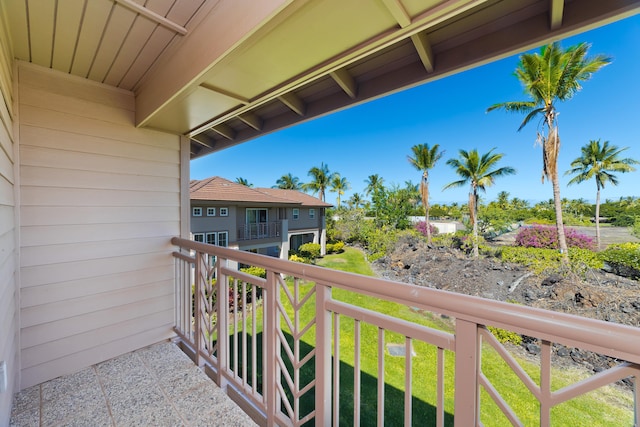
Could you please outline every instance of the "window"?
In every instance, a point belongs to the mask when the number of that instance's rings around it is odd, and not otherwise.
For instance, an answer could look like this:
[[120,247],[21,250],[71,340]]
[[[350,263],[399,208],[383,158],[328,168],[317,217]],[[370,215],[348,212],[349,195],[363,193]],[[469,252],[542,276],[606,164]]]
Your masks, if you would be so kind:
[[299,210],[298,208],[294,208],[293,211],[292,216],[294,220],[297,220],[299,217]]
[[214,232],[210,232],[212,233],[206,233],[206,242],[207,244],[216,245],[216,233]]
[[222,208],[219,208],[219,215],[222,216],[228,216],[228,208],[224,207],[220,207]]
[[310,208],[309,211],[309,217],[310,219],[314,219],[315,217],[315,210],[314,208]]
[[193,235],[193,239],[195,242],[199,242],[204,243],[204,233],[194,233]]
[[225,232],[218,232],[217,239],[217,244],[218,246],[227,247],[228,245],[228,232],[224,231]]
[[214,207],[208,207],[206,213],[207,216],[215,216],[216,214],[216,208]]
[[195,216],[202,216],[202,208],[200,207],[194,207],[192,210],[192,215]]

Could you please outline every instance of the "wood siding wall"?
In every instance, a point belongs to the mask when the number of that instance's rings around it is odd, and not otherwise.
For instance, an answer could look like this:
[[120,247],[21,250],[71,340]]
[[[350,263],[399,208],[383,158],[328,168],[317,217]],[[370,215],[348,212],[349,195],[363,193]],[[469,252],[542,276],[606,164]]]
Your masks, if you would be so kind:
[[0,394],[0,425],[8,425],[13,393],[18,390],[18,312],[17,308],[18,292],[15,275],[18,255],[16,248],[17,235],[16,226],[15,199],[15,159],[14,149],[15,145],[14,124],[13,59],[13,54],[10,44],[9,30],[0,6],[0,361],[5,361],[8,372],[8,386],[6,391]]
[[173,323],[173,266],[170,238],[180,234],[180,136],[134,128],[134,98],[132,93],[115,89],[24,63],[19,63],[21,232],[21,386],[27,387],[170,337]]

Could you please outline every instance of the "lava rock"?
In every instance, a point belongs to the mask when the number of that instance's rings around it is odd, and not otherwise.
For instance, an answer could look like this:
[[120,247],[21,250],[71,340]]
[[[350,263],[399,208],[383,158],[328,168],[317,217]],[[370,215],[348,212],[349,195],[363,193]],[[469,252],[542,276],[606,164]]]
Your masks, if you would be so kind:
[[542,286],[552,286],[557,283],[561,281],[562,281],[563,277],[561,275],[557,274],[552,274],[543,280],[541,283]]

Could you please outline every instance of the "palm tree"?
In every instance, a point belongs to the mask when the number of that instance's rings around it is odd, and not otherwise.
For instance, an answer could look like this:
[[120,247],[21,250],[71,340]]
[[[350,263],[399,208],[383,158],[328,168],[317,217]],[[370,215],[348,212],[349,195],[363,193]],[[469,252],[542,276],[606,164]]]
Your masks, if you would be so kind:
[[439,150],[439,144],[435,144],[432,148],[427,144],[418,144],[411,147],[414,157],[408,156],[409,163],[416,169],[422,172],[422,178],[420,182],[420,192],[425,213],[425,218],[427,237],[427,244],[431,244],[431,236],[429,220],[429,187],[428,176],[429,170],[433,168],[438,160],[443,156],[444,152]]
[[299,182],[299,178],[294,176],[290,173],[287,174],[282,176],[276,181],[276,185],[272,188],[286,189],[295,190],[300,190],[303,185]]
[[329,187],[334,174],[330,173],[329,169],[327,165],[322,162],[320,167],[312,167],[307,174],[313,178],[311,182],[302,184],[303,190],[307,191],[311,191],[314,195],[318,192],[320,200],[325,201],[325,190]]
[[339,173],[333,173],[330,184],[331,187],[331,191],[338,193],[337,201],[338,209],[341,204],[341,197],[345,192],[346,190],[350,189],[350,185],[345,177],[341,177]]
[[364,201],[363,200],[362,196],[358,193],[357,192],[352,194],[347,203],[348,203],[349,207],[353,209],[357,209],[361,207],[362,206]]
[[543,163],[542,182],[545,178],[552,183],[557,232],[560,249],[564,263],[568,262],[567,246],[562,217],[562,211],[557,169],[557,162],[560,145],[557,117],[556,103],[570,99],[582,88],[580,83],[590,79],[594,73],[612,61],[609,57],[602,55],[587,57],[590,45],[581,43],[563,50],[557,42],[542,47],[539,53],[521,55],[515,74],[531,98],[527,101],[506,102],[493,105],[487,111],[503,109],[509,112],[525,113],[526,115],[518,130],[522,128],[538,115],[542,116],[538,126],[537,140],[541,144],[543,153]]
[[478,213],[478,190],[486,191],[486,188],[494,184],[496,178],[516,173],[512,167],[503,167],[495,169],[496,165],[502,158],[504,154],[492,153],[495,148],[482,155],[475,149],[468,152],[464,150],[459,150],[459,159],[448,159],[447,164],[454,168],[456,172],[461,178],[460,180],[447,184],[444,189],[462,186],[466,184],[470,184],[469,200],[469,214],[473,229],[473,253],[474,257],[478,257],[478,227],[477,223]]
[[377,174],[371,174],[365,181],[366,184],[365,193],[368,197],[369,196],[375,192],[375,191],[384,185],[383,184],[384,179]]
[[236,179],[236,183],[249,187],[253,187],[253,184],[248,182],[248,180],[244,178],[240,177],[237,177]]
[[497,198],[496,203],[500,209],[506,210],[506,209],[510,207],[509,197],[509,193],[505,191],[502,191],[497,194]]
[[609,145],[609,141],[592,140],[581,148],[582,155],[571,162],[571,169],[564,174],[567,175],[576,175],[567,183],[570,185],[580,183],[591,179],[595,179],[597,188],[596,199],[595,219],[596,223],[596,241],[599,248],[600,246],[600,230],[599,225],[600,203],[600,192],[608,181],[613,185],[617,185],[618,181],[617,177],[612,173],[616,172],[623,173],[634,171],[633,164],[639,164],[640,162],[630,158],[620,158],[620,153],[629,148],[627,147],[620,149],[614,145]]

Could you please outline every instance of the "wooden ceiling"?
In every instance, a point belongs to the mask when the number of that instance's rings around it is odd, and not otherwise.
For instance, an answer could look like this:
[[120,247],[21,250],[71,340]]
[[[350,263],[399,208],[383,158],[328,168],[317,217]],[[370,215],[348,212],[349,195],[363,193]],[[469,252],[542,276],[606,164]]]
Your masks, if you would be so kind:
[[0,11],[9,24],[15,58],[134,92],[136,96],[136,125],[190,136],[192,157],[198,157],[264,134],[399,90],[445,76],[638,13],[640,0],[248,0],[1,0]]

